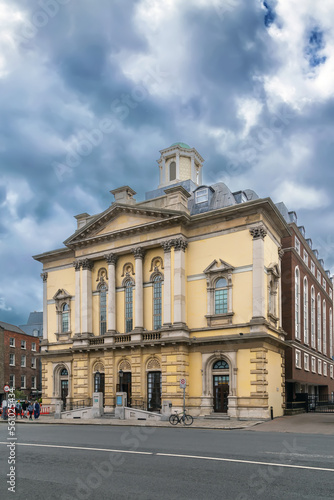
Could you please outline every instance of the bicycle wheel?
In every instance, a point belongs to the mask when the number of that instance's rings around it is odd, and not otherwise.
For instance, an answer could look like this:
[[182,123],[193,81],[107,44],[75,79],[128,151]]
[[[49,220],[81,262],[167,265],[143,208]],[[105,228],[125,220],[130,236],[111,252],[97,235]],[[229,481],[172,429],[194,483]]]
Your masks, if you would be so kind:
[[169,422],[173,425],[177,425],[179,421],[178,416],[175,414],[171,414],[169,418]]
[[193,417],[190,415],[185,415],[184,418],[184,424],[187,425],[191,425],[193,422]]

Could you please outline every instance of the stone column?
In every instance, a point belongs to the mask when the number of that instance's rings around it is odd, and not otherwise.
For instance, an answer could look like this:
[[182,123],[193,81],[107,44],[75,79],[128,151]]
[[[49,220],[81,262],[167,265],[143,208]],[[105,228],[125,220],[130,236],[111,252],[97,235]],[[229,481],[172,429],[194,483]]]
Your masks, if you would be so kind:
[[180,180],[180,155],[178,151],[176,154],[176,180]]
[[82,262],[82,283],[81,306],[81,326],[83,334],[92,333],[92,270],[94,265],[93,262],[88,259],[84,259]]
[[280,273],[278,289],[278,300],[279,320],[279,327],[282,328],[282,299],[281,295],[282,291],[282,273],[281,269],[282,265],[282,259],[284,254],[284,250],[280,247],[278,251],[279,259],[279,269]]
[[193,182],[197,183],[196,175],[196,171],[194,158],[194,154],[192,154],[191,159],[191,178]]
[[173,240],[170,240],[163,243],[162,246],[164,250],[164,288],[163,295],[164,299],[163,308],[163,325],[167,326],[171,326],[171,248],[173,244]]
[[77,335],[81,333],[81,276],[80,272],[81,264],[83,264],[79,261],[75,261],[74,260],[73,265],[75,268],[75,334]]
[[144,252],[141,247],[138,247],[133,250],[133,252],[135,259],[135,308],[134,329],[138,331],[143,331],[143,266]]
[[266,228],[262,225],[260,225],[249,230],[253,238],[253,319],[266,317],[265,308],[265,285],[264,262],[264,239],[267,233]]
[[107,322],[108,332],[116,333],[116,268],[117,256],[111,253],[105,256],[108,263],[108,293],[107,312],[108,310]]
[[182,238],[177,238],[179,239],[174,240],[174,319],[173,323],[181,326],[185,326],[186,320],[186,311],[185,290],[186,286],[185,279],[185,251],[188,245],[186,240]]
[[41,274],[41,278],[43,279],[43,340],[47,340],[48,338],[48,330],[47,332],[48,326],[48,321],[47,300],[47,282],[48,274],[49,273],[45,272]]

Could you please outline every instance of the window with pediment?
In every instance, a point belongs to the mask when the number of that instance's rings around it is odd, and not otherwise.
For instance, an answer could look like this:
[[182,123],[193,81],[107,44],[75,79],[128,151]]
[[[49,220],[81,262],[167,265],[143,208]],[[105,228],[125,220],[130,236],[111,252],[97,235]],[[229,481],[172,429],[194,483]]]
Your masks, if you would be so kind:
[[55,301],[57,318],[57,330],[56,335],[58,340],[61,335],[63,339],[64,338],[71,335],[71,331],[71,320],[70,322],[71,314],[71,295],[67,291],[63,289],[59,289],[53,297]]
[[207,288],[207,315],[206,315],[208,326],[223,325],[232,323],[233,310],[232,309],[232,277],[233,267],[219,258],[219,261],[215,260],[204,270],[206,276]]

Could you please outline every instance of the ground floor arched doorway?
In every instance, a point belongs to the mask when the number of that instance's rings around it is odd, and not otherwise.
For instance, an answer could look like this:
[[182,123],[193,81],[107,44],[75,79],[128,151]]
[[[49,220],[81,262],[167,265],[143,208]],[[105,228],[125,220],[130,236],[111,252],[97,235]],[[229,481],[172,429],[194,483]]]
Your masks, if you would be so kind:
[[229,383],[229,367],[228,363],[224,360],[219,360],[214,363],[212,368],[213,380],[213,398],[214,412],[221,413],[227,413],[228,409]]
[[148,411],[160,411],[161,407],[161,402],[162,382],[161,371],[149,371],[147,374],[147,407]]

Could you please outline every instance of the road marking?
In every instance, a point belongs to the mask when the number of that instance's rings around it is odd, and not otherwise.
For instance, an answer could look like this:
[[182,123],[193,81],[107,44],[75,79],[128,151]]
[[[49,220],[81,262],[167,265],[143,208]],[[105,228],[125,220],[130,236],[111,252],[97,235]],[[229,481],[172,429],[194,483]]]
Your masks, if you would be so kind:
[[[57,445],[44,444],[22,443],[15,443],[16,446],[20,446],[43,447],[51,448],[72,449],[78,450],[99,451],[105,452],[124,453],[133,454],[148,455],[152,455],[155,453],[151,452],[145,452],[125,450],[98,448],[73,446]],[[0,444],[3,444],[8,445],[8,442],[0,442]]]
[[282,454],[291,456],[292,457],[301,457],[314,458],[318,458],[333,459],[334,457],[334,455],[329,455],[309,454],[292,453],[284,452],[270,452],[266,451],[265,454],[278,455],[282,455]]
[[[161,453],[137,451],[113,449],[97,448],[73,446],[42,444],[26,443],[16,443],[16,446],[39,447],[53,448],[95,451],[142,455],[161,456],[176,458],[183,458],[225,462],[234,463],[241,463],[255,465],[260,465],[274,467],[280,467],[311,470],[334,472],[334,469],[308,466],[297,465],[265,462],[226,458],[190,455],[178,454]],[[0,444],[8,445],[8,442],[0,442]]]
[[293,468],[302,469],[334,472],[334,469],[306,466],[288,464],[272,463],[255,461],[251,461],[238,459],[231,459],[215,457],[198,456],[186,455],[174,454],[156,453],[157,456],[163,456],[185,458],[189,458],[207,460],[219,461],[237,463],[242,463],[267,466],[278,467]]

